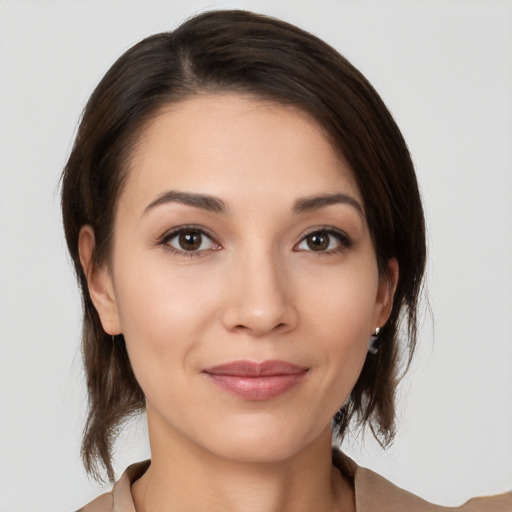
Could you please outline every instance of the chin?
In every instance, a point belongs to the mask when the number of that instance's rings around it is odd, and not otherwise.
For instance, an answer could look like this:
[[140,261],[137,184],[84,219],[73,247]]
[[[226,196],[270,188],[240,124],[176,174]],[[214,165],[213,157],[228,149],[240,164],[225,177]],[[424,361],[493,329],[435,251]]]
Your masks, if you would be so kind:
[[211,453],[228,460],[234,461],[258,463],[277,463],[291,459],[308,446],[326,436],[329,444],[331,438],[330,423],[323,429],[308,429],[303,426],[290,423],[277,425],[263,418],[250,425],[232,424],[231,428],[210,431],[207,449]]
[[300,450],[300,446],[291,446],[287,445],[283,446],[282,439],[274,443],[263,442],[255,444],[255,443],[234,442],[227,446],[215,447],[215,452],[211,453],[228,461],[236,461],[242,463],[252,463],[269,464],[282,462],[293,458]]

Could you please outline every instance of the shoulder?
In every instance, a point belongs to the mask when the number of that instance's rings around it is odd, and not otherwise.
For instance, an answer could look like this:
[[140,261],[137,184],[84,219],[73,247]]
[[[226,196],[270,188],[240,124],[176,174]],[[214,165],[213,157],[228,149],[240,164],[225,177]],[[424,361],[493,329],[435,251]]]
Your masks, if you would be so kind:
[[355,485],[357,512],[439,512],[512,512],[512,493],[508,493],[497,496],[475,498],[458,507],[444,507],[430,503],[415,495],[398,487],[383,477],[368,469],[357,467],[355,473]]
[[78,512],[135,512],[134,506],[131,493],[131,487],[132,483],[143,475],[150,465],[150,459],[130,465],[113,487],[112,491],[101,495],[94,500],[77,511]]
[[114,510],[113,505],[113,498],[112,491],[101,495],[88,504],[81,508],[75,512],[109,512]]

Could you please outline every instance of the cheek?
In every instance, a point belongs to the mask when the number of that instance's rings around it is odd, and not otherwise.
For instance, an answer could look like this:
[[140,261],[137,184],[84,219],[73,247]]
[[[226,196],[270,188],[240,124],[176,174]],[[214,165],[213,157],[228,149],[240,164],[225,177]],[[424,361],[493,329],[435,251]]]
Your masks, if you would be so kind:
[[377,298],[379,279],[376,265],[371,260],[367,262],[363,261],[357,264],[340,267],[339,271],[323,275],[316,275],[302,286],[309,291],[303,296],[304,303],[302,308],[311,319],[311,323],[328,337],[336,336],[346,344],[358,344],[363,340],[367,341],[370,334],[376,328],[373,324],[376,313],[378,309]]
[[[208,274],[200,270],[191,271],[185,261],[181,264],[175,260],[176,256],[167,255],[163,248],[155,247],[144,247],[138,239],[132,240],[126,236],[126,240],[117,240],[114,279],[115,292],[121,322],[125,331],[134,331],[141,335],[144,330],[152,331],[160,328],[167,331],[169,335],[181,328],[191,329],[202,320],[200,313],[206,303],[210,303],[215,297],[215,291],[207,282]],[[130,253],[129,257],[123,256]]]
[[[352,267],[325,281],[321,289],[316,288],[316,293],[310,293],[307,303],[302,306],[303,311],[307,311],[310,322],[310,336],[317,341],[315,349],[315,357],[325,371],[322,377],[323,388],[333,390],[329,399],[338,402],[335,407],[345,400],[358,378],[367,354],[369,337],[375,327],[374,322],[376,311],[376,299],[378,288],[378,272],[375,265],[366,264],[362,270]],[[325,366],[321,364],[329,361]]]
[[119,316],[129,355],[136,376],[145,391],[144,381],[149,380],[161,381],[172,368],[185,368],[190,365],[196,350],[200,345],[205,331],[218,310],[218,291],[199,275],[192,276],[173,268],[151,263],[151,259],[146,258],[145,263],[133,257],[128,261],[119,260],[116,267],[115,292],[117,300]]

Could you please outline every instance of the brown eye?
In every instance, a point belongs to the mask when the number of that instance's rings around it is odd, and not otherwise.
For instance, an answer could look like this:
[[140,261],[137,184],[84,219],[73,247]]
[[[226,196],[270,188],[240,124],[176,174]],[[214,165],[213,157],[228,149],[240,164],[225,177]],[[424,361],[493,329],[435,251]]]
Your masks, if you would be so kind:
[[197,232],[185,232],[178,235],[178,240],[179,248],[186,251],[194,251],[200,248],[202,243],[202,237],[201,233]]
[[315,233],[306,237],[306,242],[308,247],[313,251],[322,251],[326,250],[329,246],[330,242],[330,236],[325,233]]
[[204,251],[220,249],[219,245],[214,242],[210,236],[199,230],[191,229],[178,229],[163,239],[162,243],[167,245],[178,253],[200,253]]
[[350,239],[344,232],[332,229],[322,230],[312,232],[304,237],[296,247],[296,250],[302,251],[323,253],[323,252],[328,254],[338,252],[344,249],[350,248],[352,244]]

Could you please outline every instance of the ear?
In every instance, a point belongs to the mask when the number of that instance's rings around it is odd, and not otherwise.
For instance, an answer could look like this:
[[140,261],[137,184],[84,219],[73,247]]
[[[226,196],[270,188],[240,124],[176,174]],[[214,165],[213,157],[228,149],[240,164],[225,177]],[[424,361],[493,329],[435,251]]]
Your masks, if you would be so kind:
[[392,310],[394,296],[398,281],[399,273],[399,267],[396,258],[391,258],[387,263],[387,271],[381,276],[376,301],[376,308],[375,327],[382,327],[388,320]]
[[78,246],[81,265],[87,281],[89,293],[94,306],[98,313],[104,330],[107,334],[114,335],[121,333],[122,331],[119,319],[117,304],[110,272],[106,263],[98,267],[93,260],[93,255],[95,244],[95,237],[93,228],[88,225],[81,227],[79,235]]

